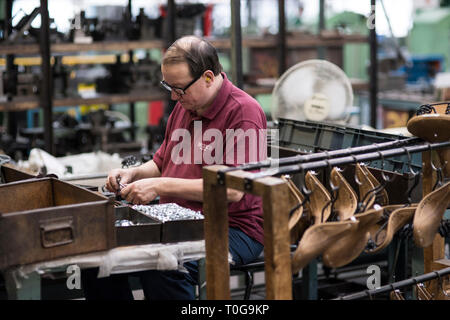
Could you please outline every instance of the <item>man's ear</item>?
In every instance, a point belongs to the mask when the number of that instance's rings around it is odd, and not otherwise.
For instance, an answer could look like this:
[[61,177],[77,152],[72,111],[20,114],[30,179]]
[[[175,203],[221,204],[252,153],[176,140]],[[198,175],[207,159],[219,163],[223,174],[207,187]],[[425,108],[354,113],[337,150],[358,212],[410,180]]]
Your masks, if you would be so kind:
[[213,81],[214,75],[211,71],[207,70],[209,71],[206,71],[205,76],[205,81],[208,83],[206,84],[210,84]]

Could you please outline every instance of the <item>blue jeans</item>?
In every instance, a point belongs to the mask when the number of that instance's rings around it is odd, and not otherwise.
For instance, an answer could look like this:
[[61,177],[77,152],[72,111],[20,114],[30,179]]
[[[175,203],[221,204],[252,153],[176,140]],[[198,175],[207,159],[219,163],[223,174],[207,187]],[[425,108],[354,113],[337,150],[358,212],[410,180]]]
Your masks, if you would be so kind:
[[[139,277],[145,296],[147,300],[191,300],[195,299],[195,286],[198,285],[198,261],[183,263],[188,272],[174,271],[166,271],[152,270],[134,273],[131,275]],[[124,274],[112,275],[107,278],[97,279],[98,269],[92,269],[82,270],[82,284],[85,294],[86,300],[132,300],[133,296],[128,281],[128,275]],[[263,251],[263,245],[249,237],[237,228],[229,228],[229,250],[236,265],[246,264],[251,262],[257,258]]]
[[[177,271],[163,271],[153,270],[142,272],[139,274],[145,297],[148,300],[191,300],[195,299],[195,287],[198,283],[198,261],[184,263],[184,267],[188,270],[188,273]],[[251,262],[257,258],[261,253],[263,249],[263,245],[249,237],[244,233],[238,229],[234,228],[229,228],[229,250],[236,265],[246,264]]]

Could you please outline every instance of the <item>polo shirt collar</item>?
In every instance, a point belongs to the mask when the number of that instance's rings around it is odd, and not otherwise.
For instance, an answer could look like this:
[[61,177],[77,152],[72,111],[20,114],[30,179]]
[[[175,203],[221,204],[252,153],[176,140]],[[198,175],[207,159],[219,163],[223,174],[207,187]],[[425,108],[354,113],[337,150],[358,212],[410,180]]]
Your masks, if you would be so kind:
[[201,117],[206,118],[210,120],[214,119],[218,112],[222,109],[225,104],[232,89],[232,84],[228,79],[225,73],[223,71],[221,74],[223,77],[223,82],[221,87],[217,95],[213,101],[211,105]]

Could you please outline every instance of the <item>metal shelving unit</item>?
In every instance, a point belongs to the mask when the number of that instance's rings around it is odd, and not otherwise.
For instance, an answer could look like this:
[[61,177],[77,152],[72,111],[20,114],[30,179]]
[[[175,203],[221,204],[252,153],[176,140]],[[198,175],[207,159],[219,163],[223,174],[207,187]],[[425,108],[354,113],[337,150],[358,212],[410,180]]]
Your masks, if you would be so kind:
[[[4,44],[0,46],[0,55],[11,57],[18,55],[39,55],[44,58],[41,62],[42,74],[48,74],[49,81],[43,81],[41,98],[16,98],[11,101],[0,102],[0,111],[14,112],[40,108],[44,109],[44,119],[46,150],[52,152],[53,136],[51,125],[52,106],[62,106],[82,104],[105,103],[130,103],[130,109],[131,121],[134,122],[134,102],[145,101],[164,100],[167,96],[157,90],[153,92],[144,92],[128,94],[99,95],[95,97],[87,99],[75,97],[60,99],[55,99],[50,95],[51,77],[51,67],[50,60],[53,54],[66,54],[76,52],[98,51],[96,52],[119,51],[132,53],[135,49],[165,49],[176,39],[175,30],[176,23],[175,14],[175,0],[167,0],[169,37],[163,40],[123,41],[99,42],[88,44],[62,43],[50,44],[48,32],[42,32],[39,44]],[[283,0],[278,0],[280,33],[276,36],[263,38],[249,37],[242,38],[240,24],[240,0],[231,0],[230,5],[235,8],[232,12],[232,24],[233,36],[229,39],[207,38],[217,49],[232,49],[232,58],[233,82],[252,95],[272,93],[273,87],[269,86],[245,86],[242,80],[242,47],[261,48],[277,48],[280,61],[279,75],[286,70],[286,48],[318,48],[340,46],[346,43],[362,43],[367,42],[367,37],[358,35],[348,35],[337,38],[328,38],[318,37],[306,39],[286,36],[285,27],[285,15],[283,14],[285,9]],[[48,0],[41,0],[41,14],[45,17],[42,30],[48,29],[49,22],[48,15]],[[8,0],[6,9],[12,11],[12,1]],[[131,0],[129,0],[127,9],[131,11]]]
[[[93,97],[88,98],[76,97],[52,99],[53,103],[53,106],[69,106],[87,104],[114,104],[131,102],[146,101],[164,100],[168,97],[164,92],[155,90],[151,91],[133,91],[127,94],[99,94]],[[39,98],[17,98],[12,101],[0,103],[0,111],[22,111],[35,109],[40,107],[40,102]]]

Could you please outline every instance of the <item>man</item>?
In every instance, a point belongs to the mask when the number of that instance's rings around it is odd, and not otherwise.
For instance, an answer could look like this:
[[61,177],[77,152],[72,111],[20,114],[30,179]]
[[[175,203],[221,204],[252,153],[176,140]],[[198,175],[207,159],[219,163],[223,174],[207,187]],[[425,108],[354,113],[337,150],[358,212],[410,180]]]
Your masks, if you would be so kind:
[[[265,139],[259,139],[266,128],[266,116],[257,101],[231,83],[223,72],[215,48],[205,40],[191,36],[178,39],[165,53],[161,67],[163,77],[162,86],[170,92],[171,98],[177,102],[168,120],[164,141],[152,160],[138,167],[112,170],[107,179],[106,187],[111,191],[119,193],[122,198],[133,204],[147,204],[159,195],[161,203],[176,203],[184,207],[198,211],[202,210],[203,193],[202,166],[210,164],[225,164],[234,166],[246,162],[259,161],[265,159],[266,149]],[[236,190],[228,189],[229,235],[229,249],[234,262],[238,264],[248,263],[258,257],[263,250],[262,203],[260,198]],[[197,266],[195,262],[184,264],[190,273],[175,271],[149,271],[141,273],[141,281],[147,299],[194,299],[194,286],[197,282]],[[119,187],[118,180],[123,187]]]

